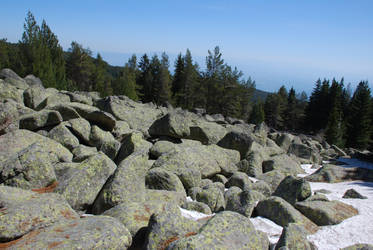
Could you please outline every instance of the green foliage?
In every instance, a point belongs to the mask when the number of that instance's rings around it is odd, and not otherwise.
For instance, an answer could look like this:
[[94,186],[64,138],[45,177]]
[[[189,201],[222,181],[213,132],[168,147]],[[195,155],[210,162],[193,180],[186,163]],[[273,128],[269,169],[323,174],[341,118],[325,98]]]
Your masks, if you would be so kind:
[[133,100],[137,101],[139,98],[137,94],[137,91],[139,88],[136,83],[137,71],[138,73],[137,64],[137,60],[136,55],[133,55],[128,61],[122,69],[118,78],[115,79],[114,84],[115,93],[118,95],[125,95],[132,99]]
[[264,110],[264,106],[263,102],[259,101],[253,105],[252,111],[250,117],[249,122],[253,124],[260,124],[263,122],[264,122],[265,117]]

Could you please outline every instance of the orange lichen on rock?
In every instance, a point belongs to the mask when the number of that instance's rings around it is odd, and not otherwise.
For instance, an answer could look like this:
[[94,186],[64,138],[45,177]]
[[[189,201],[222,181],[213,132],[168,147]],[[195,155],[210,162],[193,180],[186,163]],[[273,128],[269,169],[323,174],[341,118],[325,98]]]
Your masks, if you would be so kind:
[[41,232],[39,230],[35,230],[23,236],[22,237],[15,240],[3,243],[0,243],[0,249],[6,249],[20,242],[22,243],[17,247],[21,247],[28,244],[29,243],[34,241],[36,239],[32,239],[36,236]]
[[187,233],[184,237],[188,237],[193,236],[197,234],[196,232],[191,232]]
[[44,193],[48,193],[53,192],[56,187],[57,187],[58,183],[59,182],[55,181],[53,183],[46,187],[36,189],[32,189],[33,192],[40,193],[40,194]]
[[48,245],[48,249],[51,249],[63,243],[64,242],[53,242],[49,244]]
[[172,237],[171,237],[165,241],[161,243],[158,249],[159,250],[165,250],[169,245],[170,244],[175,241],[179,239],[179,237],[178,236],[174,236]]
[[145,221],[145,222],[149,221],[149,217],[144,215],[136,215],[134,216],[135,220],[139,222],[140,221]]
[[60,213],[67,219],[79,219],[69,210],[62,210]]

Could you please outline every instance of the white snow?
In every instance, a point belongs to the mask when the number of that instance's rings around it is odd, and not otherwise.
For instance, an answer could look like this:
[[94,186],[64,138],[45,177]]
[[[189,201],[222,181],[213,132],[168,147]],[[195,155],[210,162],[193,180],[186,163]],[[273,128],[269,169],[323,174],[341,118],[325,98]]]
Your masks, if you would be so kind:
[[188,219],[194,220],[196,221],[203,218],[208,217],[215,215],[216,214],[210,214],[210,215],[198,212],[197,211],[187,210],[179,207],[180,211],[181,211],[181,215]]
[[258,216],[259,217],[251,218],[250,219],[250,220],[253,224],[256,230],[262,231],[262,232],[266,233],[268,237],[271,244],[276,244],[278,241],[281,235],[282,231],[283,228],[272,221],[266,218]]
[[259,182],[259,180],[253,177],[250,177],[249,175],[249,179],[254,183],[256,183],[258,180]]
[[365,168],[373,170],[373,163],[366,162],[358,160],[359,159],[351,158],[344,158],[342,157],[337,160],[351,166],[352,167],[357,166],[361,168]]
[[194,200],[189,196],[187,196],[186,199],[187,202],[193,202]]
[[312,174],[318,170],[318,168],[312,168],[313,165],[311,164],[303,164],[301,165],[303,169],[306,173],[307,174],[299,174],[296,176],[301,177],[302,177],[302,178],[311,174]]

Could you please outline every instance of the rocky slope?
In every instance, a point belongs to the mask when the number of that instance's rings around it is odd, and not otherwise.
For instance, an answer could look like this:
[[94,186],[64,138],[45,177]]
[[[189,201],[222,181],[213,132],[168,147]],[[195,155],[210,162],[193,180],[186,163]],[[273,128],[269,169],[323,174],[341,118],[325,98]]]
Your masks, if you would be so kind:
[[[74,92],[45,88],[40,80],[32,75],[22,78],[9,69],[2,69],[0,76],[0,248],[19,249],[44,249],[48,248],[69,249],[268,249],[270,245],[267,235],[254,227],[249,218],[255,216],[264,216],[285,228],[276,249],[314,249],[305,237],[318,231],[318,226],[336,224],[357,214],[357,209],[341,202],[324,200],[317,195],[312,194],[308,181],[335,181],[347,179],[361,179],[361,173],[343,172],[338,166],[326,166],[305,179],[296,176],[304,173],[300,163],[320,164],[322,160],[346,155],[342,150],[308,137],[270,131],[264,124],[258,126],[246,124],[242,121],[220,115],[208,115],[201,109],[190,112],[176,108],[163,107],[135,102],[124,96],[112,96],[101,99],[96,92]],[[184,209],[198,211],[207,215],[195,221],[186,217]]]

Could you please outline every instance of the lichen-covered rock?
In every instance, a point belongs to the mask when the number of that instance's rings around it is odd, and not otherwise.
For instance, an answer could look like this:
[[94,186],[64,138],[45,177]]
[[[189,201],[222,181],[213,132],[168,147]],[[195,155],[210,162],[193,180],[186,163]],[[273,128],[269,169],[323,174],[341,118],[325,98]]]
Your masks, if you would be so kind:
[[211,210],[208,205],[205,204],[201,202],[191,201],[190,201],[183,204],[182,208],[189,210],[191,210],[206,214],[210,214],[212,213]]
[[3,101],[9,99],[13,100],[18,103],[22,103],[23,105],[23,90],[21,90],[12,85],[7,82],[4,82],[4,81],[0,79],[0,90],[1,88],[0,95],[0,101]]
[[139,151],[132,154],[120,163],[113,176],[108,180],[98,196],[92,208],[94,214],[100,214],[104,211],[113,207],[121,203],[140,202],[140,203],[145,201],[145,176],[149,169],[147,161],[148,159],[147,153],[143,151]]
[[93,155],[97,154],[97,149],[94,147],[89,147],[84,145],[80,145],[78,146],[72,150],[72,152],[74,156],[73,161],[76,162],[81,162]]
[[361,199],[367,199],[367,197],[362,195],[354,189],[348,189],[344,194],[342,198],[346,198]]
[[69,150],[73,150],[75,147],[79,146],[79,142],[78,138],[75,137],[65,125],[65,124],[60,123],[62,124],[60,124],[52,129],[48,134],[48,137],[58,142],[62,145],[69,149]]
[[213,177],[212,178],[213,181],[215,182],[219,182],[224,184],[225,185],[228,181],[228,180],[225,176],[221,174],[218,174]]
[[294,207],[299,210],[303,214],[319,226],[332,225],[338,224],[344,220],[358,214],[358,211],[353,207],[349,205],[339,201],[309,201],[297,202]]
[[206,122],[201,119],[200,119],[193,121],[193,125],[190,126],[190,133],[189,138],[195,140],[202,142],[204,144],[215,144],[217,143],[226,135],[227,131],[224,127],[216,123],[210,122]]
[[148,129],[153,123],[156,120],[163,115],[162,110],[158,109],[150,104],[146,104],[138,103],[125,96],[111,96],[100,100],[97,105],[100,109],[110,113],[118,120],[126,121],[129,124],[131,129],[138,130],[143,133],[147,133]]
[[156,159],[160,157],[162,155],[177,150],[178,146],[178,145],[173,143],[169,141],[159,140],[161,141],[157,141],[150,149],[150,154]]
[[267,197],[269,197],[272,193],[271,187],[265,182],[263,181],[258,181],[254,183],[253,182],[252,189],[253,190],[257,191]]
[[247,157],[247,158],[240,161],[237,165],[238,171],[246,173],[249,176],[255,177],[260,175],[263,174],[262,167],[263,158],[260,155],[253,152],[251,152]]
[[273,194],[275,196],[281,197],[282,198],[291,204],[294,205],[296,202],[305,200],[306,199],[311,196],[312,193],[310,184],[308,182],[301,178],[296,178],[292,176],[287,176],[279,185]]
[[86,120],[82,118],[76,118],[72,119],[69,119],[68,122],[69,126],[74,134],[75,135],[81,140],[85,143],[89,144],[91,132],[91,127],[90,123]]
[[251,189],[252,183],[252,182],[246,174],[242,172],[235,172],[229,179],[225,186],[229,188],[229,187],[236,186],[242,189],[243,190],[247,190]]
[[87,95],[83,95],[76,92],[63,91],[63,93],[69,96],[72,103],[73,102],[74,102],[86,104],[91,106],[93,105],[93,101],[91,96]]
[[35,110],[39,108],[38,107],[48,96],[48,92],[45,91],[44,87],[39,87],[34,86],[36,87],[31,87],[27,89],[23,92],[24,104],[28,107]]
[[287,155],[285,154],[279,154],[281,155],[277,155],[273,156],[266,160],[262,163],[263,173],[265,173],[274,170],[278,170],[282,172],[283,174],[288,175],[292,175],[296,176],[298,174],[303,174],[304,170],[301,168],[300,164]]
[[173,173],[161,168],[152,168],[147,174],[145,179],[146,183],[146,187],[150,189],[166,190],[180,192],[186,195],[185,189],[184,189],[183,185],[178,177],[174,174]]
[[310,250],[314,250],[315,248],[307,239],[307,231],[301,226],[294,223],[290,223],[288,226],[284,227],[280,238],[277,244],[276,245],[276,250],[281,249],[295,249]]
[[70,103],[70,98],[68,95],[58,92],[57,93],[48,95],[38,106],[37,109],[39,110],[43,109],[47,109],[51,106],[54,106],[60,104],[65,104]]
[[186,201],[186,197],[184,193],[174,191],[162,190],[146,189],[145,194],[145,200],[148,201],[154,201],[170,203],[177,204],[175,205],[182,206]]
[[241,214],[245,216],[250,218],[255,207],[258,201],[265,199],[264,195],[256,191],[252,190],[247,190],[243,191],[238,189],[231,190],[229,189],[224,196],[225,196],[226,204],[225,210],[229,211],[233,211]]
[[32,87],[43,87],[43,85],[41,79],[31,74],[30,74],[28,75],[27,75],[24,79],[29,86]]
[[356,244],[342,249],[340,250],[373,250],[373,245],[367,244]]
[[19,128],[19,121],[18,123],[19,114],[17,106],[20,105],[13,101],[6,101],[4,102],[0,102],[0,135],[2,135],[11,131],[13,131]]
[[103,215],[113,217],[120,221],[129,231],[133,238],[137,234],[140,229],[147,226],[150,218],[152,214],[157,213],[161,213],[166,211],[166,208],[175,211],[180,210],[176,206],[170,203],[160,201],[152,200],[151,201],[137,202],[130,202],[122,203],[104,212]]
[[190,127],[192,122],[190,116],[188,116],[186,112],[179,111],[181,112],[173,112],[169,113],[157,120],[150,126],[149,131],[150,136],[168,136],[176,138],[188,138],[190,135]]
[[332,183],[356,179],[360,179],[359,176],[359,170],[355,168],[345,168],[343,167],[330,164],[326,164],[311,175],[305,177],[306,180],[312,182],[327,182]]
[[28,88],[29,86],[24,79],[23,79],[19,76],[12,70],[8,68],[5,68],[0,71],[0,79],[4,79],[4,81],[19,89],[24,90]]
[[114,136],[118,141],[122,141],[125,137],[132,133],[133,131],[130,127],[127,122],[123,121],[117,121],[115,126],[112,132],[112,133]]
[[0,214],[0,238],[2,242],[6,241],[10,241],[18,238],[33,230],[47,226],[57,221],[65,219],[76,219],[79,217],[63,198],[60,195],[52,193],[39,193],[7,186],[0,186],[0,199],[1,203]]
[[68,105],[68,106],[75,109],[79,114],[82,117],[92,123],[97,125],[101,128],[108,131],[112,131],[114,128],[116,123],[116,119],[110,114],[106,112],[102,111],[95,107],[87,105],[82,103],[73,102]]
[[16,153],[28,147],[32,144],[37,143],[47,152],[54,152],[58,157],[59,161],[71,162],[73,155],[67,149],[57,142],[53,140],[30,131],[21,129],[19,130],[15,130],[1,136],[0,137],[0,162],[7,159]]
[[50,110],[44,110],[33,113],[21,116],[19,124],[21,129],[36,130],[44,127],[56,125],[62,122],[63,118],[62,117],[58,111]]
[[290,204],[281,198],[279,197],[273,196],[259,202],[255,209],[258,216],[262,216],[267,218],[271,220],[277,224],[284,227],[292,223],[296,223],[302,225],[310,234],[315,233],[318,229],[317,225],[313,223],[313,222],[303,215]]
[[223,193],[222,192],[219,188],[212,186],[207,186],[206,188],[202,188],[196,195],[196,200],[200,202],[202,202],[208,205],[213,212],[218,212],[224,210],[225,206],[225,202]]
[[256,176],[256,178],[263,181],[269,185],[271,189],[271,193],[275,191],[276,190],[278,186],[285,177],[285,175],[279,170],[274,170],[269,172],[268,172],[258,176]]
[[57,105],[52,105],[47,108],[50,110],[54,110],[58,111],[61,115],[64,121],[67,121],[73,119],[81,118],[79,114],[78,113],[74,108],[70,107],[66,104],[55,104]]
[[319,193],[315,193],[315,194],[306,199],[305,201],[329,201],[329,199],[323,194]]
[[319,163],[320,161],[320,157],[317,151],[315,150],[311,147],[301,143],[292,143],[289,148],[288,151],[289,154],[293,154],[299,158],[304,160],[303,163]]
[[94,146],[100,151],[104,153],[110,158],[114,160],[120,148],[120,142],[118,142],[110,132],[102,130],[98,126],[94,125],[91,128],[91,132],[90,136],[89,145]]
[[258,232],[255,229],[249,219],[237,213],[229,211],[225,211],[215,215],[194,235],[188,237],[184,237],[171,243],[166,249],[244,249],[254,249],[267,250],[269,247],[268,239]]
[[24,236],[7,249],[56,249],[117,249],[117,250],[129,248],[132,242],[132,238],[128,230],[116,219],[106,216],[90,216],[79,220],[69,221],[65,220],[60,222],[55,223],[51,226],[35,230]]
[[234,130],[229,132],[216,144],[224,148],[236,150],[240,152],[241,158],[242,159],[244,159],[248,154],[251,149],[251,146],[254,141],[254,140],[251,134]]
[[119,163],[127,157],[132,154],[136,152],[141,151],[148,152],[152,145],[151,143],[147,141],[143,138],[143,134],[139,132],[134,132],[124,138],[116,159],[116,162]]
[[53,166],[58,162],[58,157],[54,152],[45,150],[40,144],[35,143],[16,153],[9,159],[1,163],[0,168],[0,183],[10,186],[18,187],[23,189],[42,188],[47,186],[55,181],[56,177]]
[[166,210],[159,213],[156,213],[152,215],[149,221],[148,228],[148,233],[144,245],[144,249],[164,249],[169,242],[169,238],[183,237],[196,234],[200,227],[200,225],[198,222],[184,218],[178,208],[170,207],[170,205],[167,205]]
[[95,200],[97,196],[109,177],[113,174],[116,168],[115,163],[108,158],[105,154],[98,152],[97,154],[88,158],[75,167],[69,169],[61,176],[58,179],[59,184],[56,189],[56,192],[62,194],[73,208],[77,210],[86,210]]

